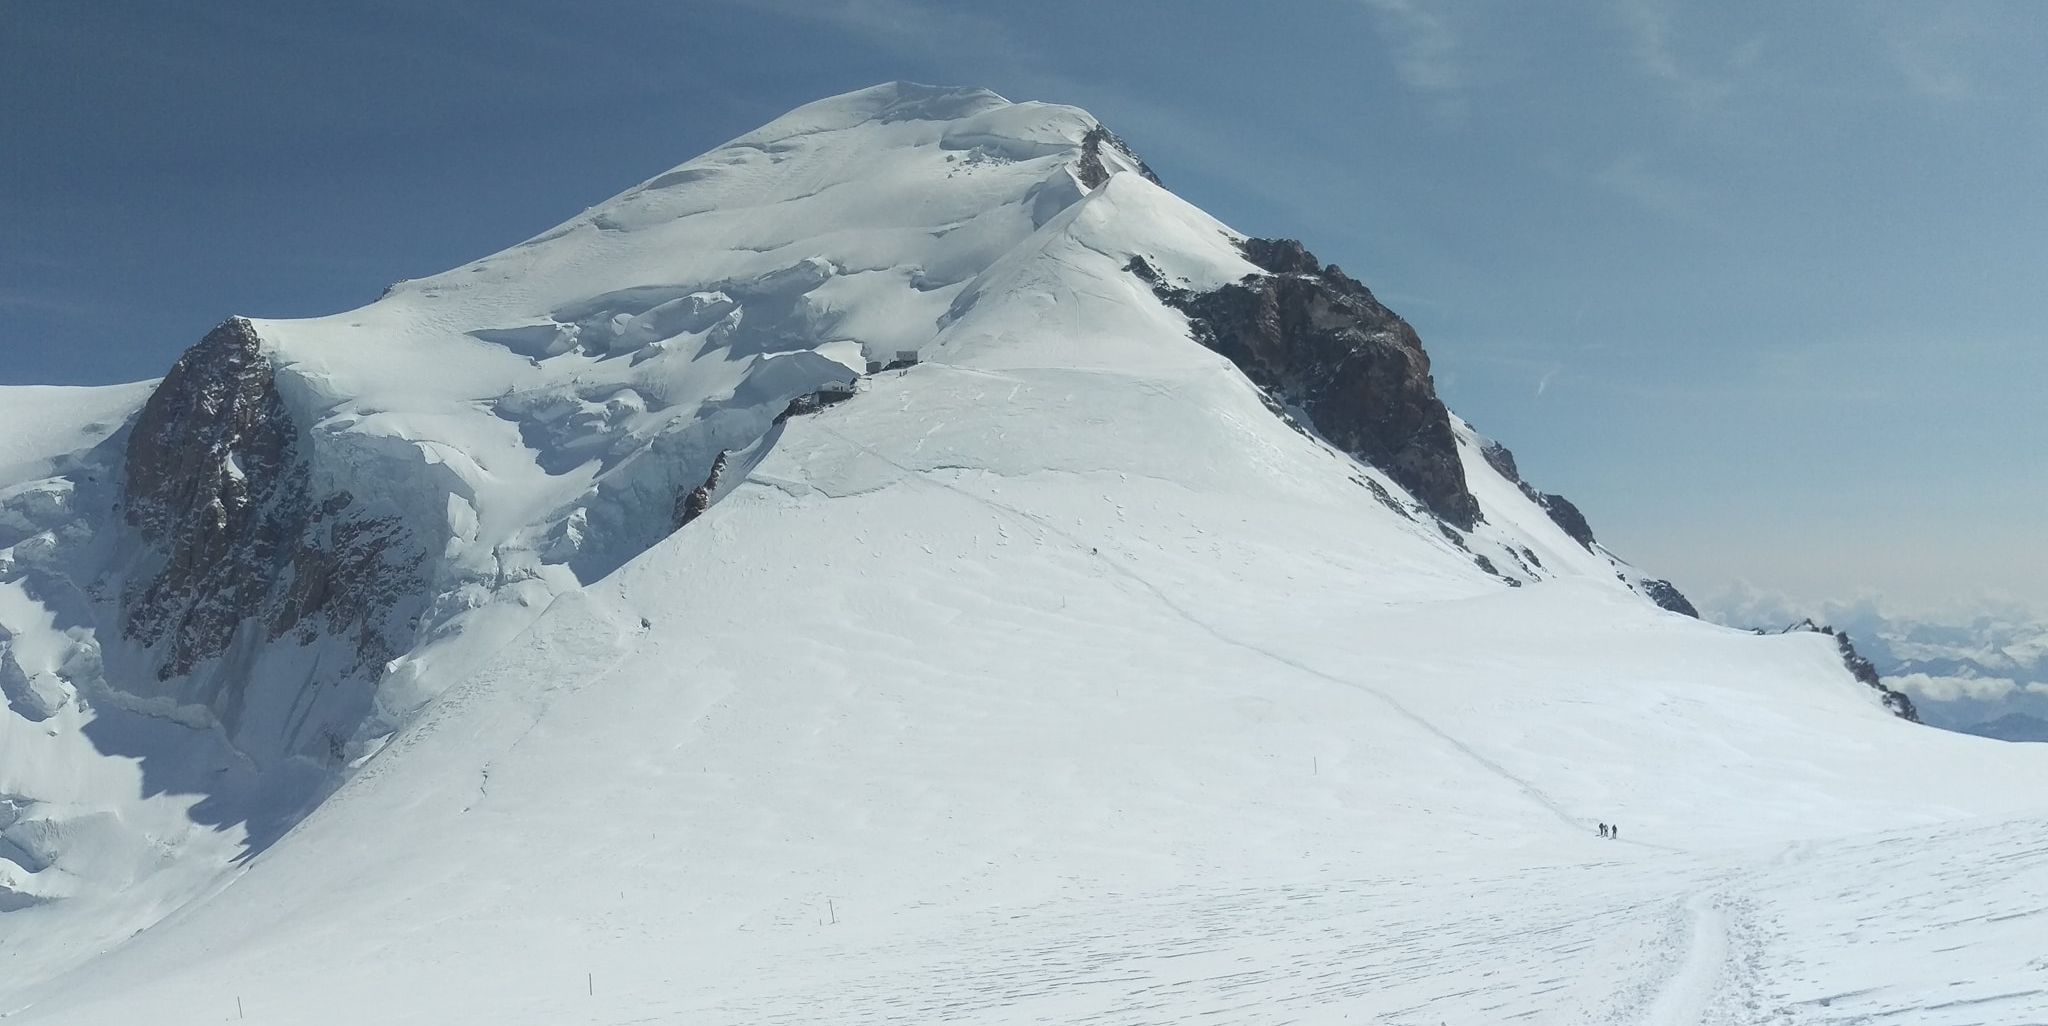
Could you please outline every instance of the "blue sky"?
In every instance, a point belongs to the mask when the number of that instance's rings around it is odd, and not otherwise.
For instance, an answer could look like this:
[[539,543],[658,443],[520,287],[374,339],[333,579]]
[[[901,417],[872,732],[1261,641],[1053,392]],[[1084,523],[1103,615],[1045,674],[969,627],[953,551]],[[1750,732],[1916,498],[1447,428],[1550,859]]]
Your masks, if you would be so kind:
[[1876,595],[1903,606],[1953,606],[1995,594],[2048,605],[2048,208],[2048,4],[1392,1],[978,4],[929,0],[791,0],[543,4],[527,0],[192,4],[0,0],[0,382],[104,382],[153,376],[224,315],[307,316],[366,303],[391,281],[430,273],[511,244],[801,102],[892,78],[974,85],[1087,107],[1132,142],[1173,189],[1247,233],[1298,237],[1366,282],[1419,328],[1453,408],[1512,446],[1533,480],[1577,499],[1612,548],[1700,594],[1740,581],[1814,601]]

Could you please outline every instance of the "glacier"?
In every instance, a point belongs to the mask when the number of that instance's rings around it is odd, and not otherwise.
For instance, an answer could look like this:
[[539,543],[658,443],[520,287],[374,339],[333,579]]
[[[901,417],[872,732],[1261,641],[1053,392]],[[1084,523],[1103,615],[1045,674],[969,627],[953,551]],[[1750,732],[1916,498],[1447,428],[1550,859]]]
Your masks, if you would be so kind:
[[[809,104],[499,254],[393,288],[365,308],[314,320],[229,319],[158,381],[104,389],[0,389],[0,955],[0,1016],[26,1023],[252,1020],[270,1022],[1184,1022],[2037,1022],[2048,1010],[2036,935],[2048,897],[2047,800],[2011,782],[2041,778],[2048,751],[1929,730],[1896,717],[1820,634],[1756,636],[1682,616],[1652,578],[1595,542],[1575,506],[1524,481],[1507,450],[1437,404],[1414,333],[1338,269],[1274,251],[1174,196],[1124,142],[1079,108],[896,82]],[[1379,457],[1377,393],[1322,388],[1355,372],[1349,349],[1273,348],[1306,330],[1374,347],[1407,390],[1395,444],[1428,426],[1433,460]]]

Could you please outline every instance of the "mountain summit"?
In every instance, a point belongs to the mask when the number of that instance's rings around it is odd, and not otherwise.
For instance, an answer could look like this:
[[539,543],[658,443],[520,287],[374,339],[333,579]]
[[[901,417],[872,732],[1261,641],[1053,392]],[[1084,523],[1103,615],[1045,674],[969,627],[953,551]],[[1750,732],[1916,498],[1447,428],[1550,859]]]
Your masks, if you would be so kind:
[[[1243,909],[1279,947],[1364,972],[1329,936],[1374,926],[1392,893],[1360,877],[1497,881],[1440,892],[1474,930],[1522,872],[1547,897],[1515,913],[1527,936],[1661,900],[1729,908],[1725,850],[2026,809],[2023,797],[1973,784],[2043,769],[2038,753],[1915,728],[1820,635],[1758,637],[1697,622],[1681,594],[1608,553],[1572,502],[1524,482],[1510,452],[1443,407],[1418,334],[1359,282],[1295,242],[1244,236],[1176,197],[1124,141],[1082,109],[895,82],[804,106],[515,246],[324,319],[229,318],[150,387],[0,392],[23,440],[0,457],[0,847],[0,1008],[37,1023],[215,1016],[226,993],[279,1022],[346,1022],[373,995],[399,994],[420,1022],[555,1022],[576,1014],[761,1021],[1052,1018],[1090,1010],[1159,1022],[1200,1014],[1229,974],[1186,990],[1160,960]],[[1473,1007],[1560,1023],[1627,988],[1596,972],[1560,995],[1535,941],[1507,941]],[[1241,1008],[1405,1007],[1423,967],[1384,990],[1257,982]],[[1295,888],[1339,894],[1343,907],[1295,907]],[[1594,824],[1619,819],[1636,845],[1595,839]],[[1844,848],[1814,872],[1872,857]]]

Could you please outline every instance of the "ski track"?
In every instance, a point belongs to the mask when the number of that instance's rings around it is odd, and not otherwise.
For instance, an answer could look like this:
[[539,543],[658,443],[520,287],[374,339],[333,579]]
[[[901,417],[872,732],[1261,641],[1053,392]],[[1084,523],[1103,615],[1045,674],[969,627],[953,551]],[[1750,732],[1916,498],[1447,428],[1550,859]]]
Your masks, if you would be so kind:
[[[1308,676],[1369,695],[1408,722],[1439,740],[1488,772],[1506,782],[1573,831],[1586,832],[1589,822],[1571,812],[1525,778],[1518,776],[1380,690],[1354,680],[1338,677],[1268,648],[1232,636],[1183,606],[1165,591],[1131,569],[1104,557],[1094,547],[1043,517],[931,477],[927,473],[905,465],[874,448],[827,428],[820,428],[824,433],[877,459],[906,475],[906,479],[950,491],[1065,541],[1079,550],[1088,549],[1103,566],[1141,589],[1179,619],[1223,644],[1260,656]],[[1675,850],[1636,842],[1639,846]]]
[[1729,940],[1727,918],[1718,903],[1719,893],[1712,889],[1695,892],[1682,906],[1686,937],[1683,953],[1670,977],[1666,980],[1644,1019],[1645,1026],[1687,1026],[1704,1021],[1709,1004],[1726,973]]
[[[954,1022],[1143,1026],[1160,1023],[1367,1023],[1379,1026],[1554,1024],[1561,1026],[1840,1026],[1899,1022],[1937,1026],[2037,1026],[2048,1019],[2048,987],[2026,985],[2048,971],[2048,959],[2022,950],[1997,967],[1980,951],[1978,976],[1950,983],[1953,996],[1926,1001],[1927,985],[1910,981],[1917,952],[1895,973],[1866,962],[1845,975],[1812,973],[1814,953],[1856,962],[1856,950],[1832,943],[1831,929],[1854,931],[1869,920],[1865,904],[1944,907],[1954,887],[2000,869],[1969,865],[1915,880],[1907,891],[1862,872],[1923,838],[1908,834],[1706,856],[1684,854],[1530,869],[1490,878],[1423,880],[1395,877],[1223,887],[1190,885],[1154,893],[1098,893],[947,918],[935,931],[897,913],[872,924],[843,909],[838,925],[791,925],[752,940],[761,950],[736,954],[743,972],[708,970],[681,959],[661,979],[608,980],[595,996],[577,992],[525,1009],[519,1023],[847,1024],[857,1026]],[[1998,860],[2037,888],[2048,883],[2048,850],[2034,842],[2038,821],[1976,827]],[[1788,928],[1789,915],[1821,916],[1829,928]],[[1921,924],[1934,931],[1921,943],[1940,951],[1940,924]]]
[[[69,794],[80,765],[97,775],[69,819],[9,817],[11,862],[46,863],[41,844],[98,856],[119,824],[160,888],[124,890],[130,865],[110,866],[106,902],[28,909],[0,955],[0,1018],[15,1023],[540,1024],[1373,1023],[1382,1026],[2048,1026],[2048,821],[2026,797],[2042,764],[1947,735],[1911,737],[1844,678],[1833,646],[1787,637],[1771,659],[1737,652],[1706,628],[1587,635],[1619,649],[1586,665],[1684,676],[1466,713],[1458,688],[1516,694],[1531,651],[1440,667],[1312,638],[1362,605],[1317,620],[1308,589],[1391,605],[1445,601],[1448,621],[1410,624],[1464,643],[1478,555],[1315,431],[1289,419],[1130,275],[1131,256],[1198,293],[1252,273],[1229,228],[1131,173],[1076,191],[1068,167],[1096,123],[1085,111],[891,84],[801,109],[500,254],[393,288],[359,312],[254,323],[295,418],[318,409],[321,476],[394,499],[398,523],[443,547],[431,578],[480,589],[414,639],[417,675],[363,695],[399,730],[282,842],[222,876],[161,873],[206,865],[210,841],[180,841],[190,803],[107,759],[28,766]],[[1628,593],[1632,568],[1572,539],[1480,454],[1486,440],[1454,415],[1449,423],[1492,527],[1469,536],[1538,579]],[[135,410],[151,385],[8,395],[29,432],[0,445],[0,481],[55,474],[124,417],[59,409]],[[716,510],[673,543],[673,497],[717,465],[713,453],[746,454],[726,472],[807,504],[898,490],[845,519]],[[1095,625],[1122,615],[1170,640],[1155,648],[1198,687],[1164,673],[1143,692],[1045,685],[1148,638]],[[832,446],[781,452],[789,401],[906,348],[925,360],[791,431]],[[1384,555],[1315,545],[1238,560],[1289,522],[1231,525],[1304,496],[1302,524],[1351,543],[1385,537]],[[1329,787],[1268,769],[1357,751],[1350,715],[1375,745]],[[1655,813],[1626,845],[1596,840],[1587,809]],[[1215,562],[1133,542],[1177,517]],[[717,291],[732,305],[722,328],[686,327],[679,308]],[[963,565],[987,527],[1034,550]],[[1372,487],[1399,521],[1336,516],[1357,492]],[[10,757],[56,734],[0,717]],[[284,704],[291,733],[315,737],[310,689]],[[1599,606],[1571,591],[1502,625]],[[278,645],[256,680],[319,669]],[[1013,651],[1067,644],[1075,654],[1012,672]],[[1389,580],[1301,572],[1320,553]],[[56,619],[34,605],[35,642],[57,644]],[[1278,699],[1298,700],[1299,723],[1265,724]],[[1158,502],[1223,500],[1215,518]],[[1095,487],[1109,475],[1178,489]],[[1584,723],[1569,703],[1618,703]]]

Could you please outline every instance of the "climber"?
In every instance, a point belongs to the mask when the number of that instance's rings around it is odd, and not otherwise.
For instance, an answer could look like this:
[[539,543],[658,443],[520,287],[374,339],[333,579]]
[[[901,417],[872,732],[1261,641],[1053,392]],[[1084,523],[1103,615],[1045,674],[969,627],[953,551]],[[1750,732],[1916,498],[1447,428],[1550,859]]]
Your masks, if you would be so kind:
[[1608,826],[1603,822],[1599,824],[1598,831],[1600,836],[1604,838],[1608,836]]

